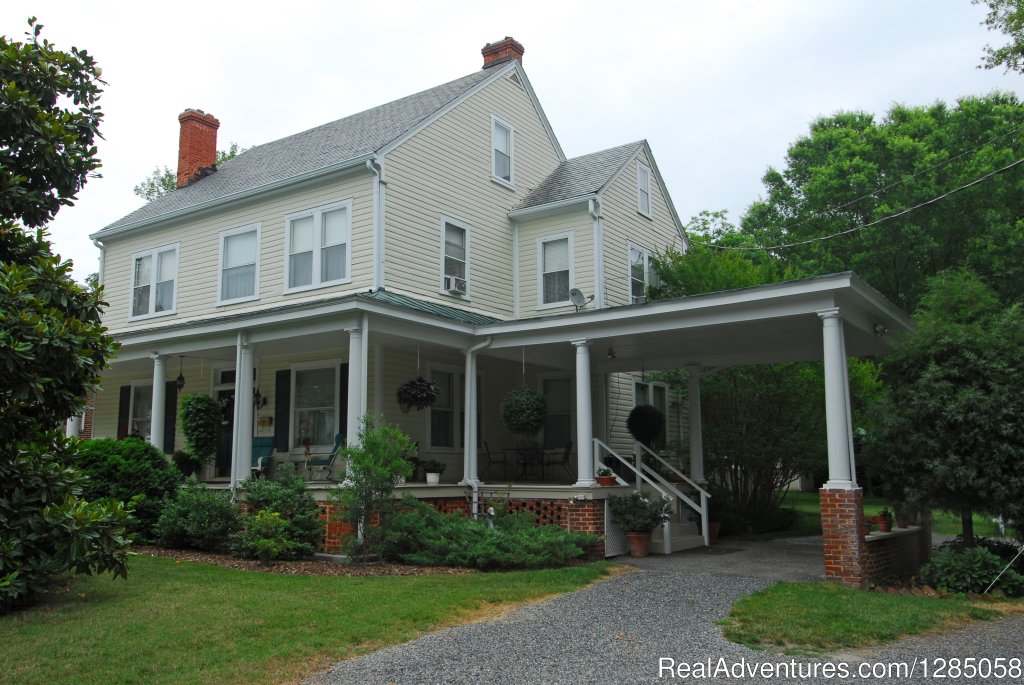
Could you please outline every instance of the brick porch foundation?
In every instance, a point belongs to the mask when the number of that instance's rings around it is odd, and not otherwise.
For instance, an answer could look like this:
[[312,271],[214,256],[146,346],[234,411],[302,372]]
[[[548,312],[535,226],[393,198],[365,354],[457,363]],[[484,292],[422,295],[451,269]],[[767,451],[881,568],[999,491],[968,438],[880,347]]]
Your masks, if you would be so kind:
[[863,490],[859,488],[847,490],[821,488],[819,492],[820,496],[826,579],[853,587],[863,588],[867,580],[867,565],[865,541],[860,531],[861,524],[864,519],[863,506]]

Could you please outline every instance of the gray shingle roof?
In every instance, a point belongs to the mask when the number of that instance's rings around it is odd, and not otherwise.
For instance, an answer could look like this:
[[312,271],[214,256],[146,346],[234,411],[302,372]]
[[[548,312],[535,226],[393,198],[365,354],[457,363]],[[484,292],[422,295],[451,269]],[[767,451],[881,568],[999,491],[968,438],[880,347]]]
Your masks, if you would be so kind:
[[285,181],[376,152],[463,94],[499,71],[493,68],[479,71],[444,84],[297,134],[252,148],[220,166],[217,172],[189,186],[172,191],[109,225],[99,234],[133,224],[156,219],[163,215],[180,213],[241,193]]
[[566,160],[553,171],[516,206],[513,211],[539,206],[586,196],[601,190],[612,178],[643,146],[643,140]]

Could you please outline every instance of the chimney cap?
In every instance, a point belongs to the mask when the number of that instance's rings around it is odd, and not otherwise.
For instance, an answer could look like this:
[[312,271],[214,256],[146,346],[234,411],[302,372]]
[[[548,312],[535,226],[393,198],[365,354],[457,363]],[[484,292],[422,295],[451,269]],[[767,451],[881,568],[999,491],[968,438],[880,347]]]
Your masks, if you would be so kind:
[[504,39],[491,43],[486,44],[481,51],[484,58],[483,68],[487,68],[501,64],[514,59],[521,62],[525,51],[523,45],[510,36],[506,36]]
[[211,114],[199,109],[187,108],[178,116],[179,123],[183,123],[189,120],[195,120],[203,123],[215,129],[219,128],[220,124],[219,120]]

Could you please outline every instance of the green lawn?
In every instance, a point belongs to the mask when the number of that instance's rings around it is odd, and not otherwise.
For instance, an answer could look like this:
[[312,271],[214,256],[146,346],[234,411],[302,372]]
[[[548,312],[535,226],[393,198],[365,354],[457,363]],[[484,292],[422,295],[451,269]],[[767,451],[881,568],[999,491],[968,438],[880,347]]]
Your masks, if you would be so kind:
[[828,583],[823,584],[790,582],[778,584],[743,598],[733,605],[727,618],[721,622],[726,639],[756,648],[774,647],[792,653],[810,653],[889,642],[905,636],[973,619],[989,619],[1000,615],[994,609],[977,607],[973,602],[962,599],[937,599],[860,591]]
[[336,660],[388,644],[405,641],[434,628],[501,611],[501,606],[574,590],[608,573],[608,564],[600,563],[531,572],[367,578],[291,576],[246,572],[157,558],[132,556],[128,582],[105,577],[77,579],[70,591],[31,609],[0,617],[0,672],[4,683],[32,684],[71,683],[135,684],[184,683],[276,683],[296,681]]

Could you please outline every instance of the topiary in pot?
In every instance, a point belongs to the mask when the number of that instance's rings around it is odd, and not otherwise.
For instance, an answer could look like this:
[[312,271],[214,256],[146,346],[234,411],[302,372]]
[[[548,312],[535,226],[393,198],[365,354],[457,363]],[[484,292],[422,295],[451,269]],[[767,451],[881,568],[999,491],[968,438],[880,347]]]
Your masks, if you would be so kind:
[[436,382],[418,376],[399,385],[396,395],[399,403],[405,408],[410,406],[420,410],[433,405],[440,393],[440,389]]
[[654,439],[660,436],[666,424],[666,420],[662,412],[652,405],[637,405],[630,413],[626,422],[627,429],[636,440],[649,447]]
[[534,435],[543,427],[546,420],[547,412],[546,400],[542,394],[531,388],[524,386],[513,390],[506,395],[502,403],[501,410],[503,419],[507,427],[514,433],[526,436]]
[[201,464],[210,463],[217,449],[221,437],[222,425],[222,409],[218,401],[206,394],[196,393],[183,396],[180,403],[179,414],[187,450]]

